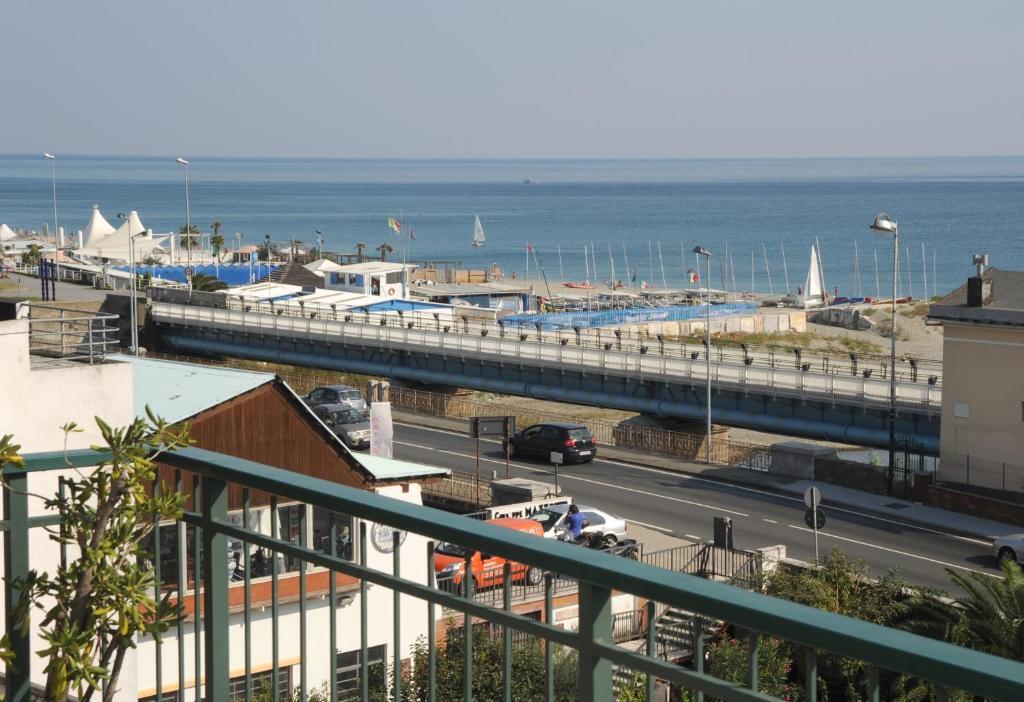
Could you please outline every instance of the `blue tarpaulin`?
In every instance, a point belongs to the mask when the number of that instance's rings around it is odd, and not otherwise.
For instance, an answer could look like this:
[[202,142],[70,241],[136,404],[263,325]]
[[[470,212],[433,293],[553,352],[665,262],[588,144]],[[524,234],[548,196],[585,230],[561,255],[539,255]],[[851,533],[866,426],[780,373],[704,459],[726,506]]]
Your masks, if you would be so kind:
[[[682,321],[705,318],[707,314],[707,305],[678,305],[657,307],[638,307],[608,310],[563,312],[517,315],[503,318],[504,324],[509,325],[535,327],[538,323],[545,329],[570,329],[575,327],[584,328],[627,325],[647,322],[670,321]],[[752,303],[711,304],[711,317],[719,317],[754,314],[758,306]]]
[[[250,267],[249,263],[239,264],[220,264],[219,266],[208,264],[192,266],[194,274],[202,274],[217,278],[231,286],[246,285],[262,278],[277,269],[278,265],[262,263],[255,263]],[[148,274],[153,278],[184,283],[186,281],[185,266],[155,265],[136,265],[136,271],[139,276],[144,276]],[[115,270],[130,272],[130,266],[114,266]],[[250,270],[252,274],[252,281],[250,281]]]

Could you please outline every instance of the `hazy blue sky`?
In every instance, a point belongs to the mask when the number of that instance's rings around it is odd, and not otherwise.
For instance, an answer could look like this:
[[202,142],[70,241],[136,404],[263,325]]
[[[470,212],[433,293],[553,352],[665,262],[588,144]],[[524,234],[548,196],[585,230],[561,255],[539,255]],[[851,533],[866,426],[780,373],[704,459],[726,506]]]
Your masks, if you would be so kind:
[[39,2],[0,0],[0,152],[371,157],[658,157],[1024,154],[1024,1],[862,0],[853,1],[525,0],[504,3],[479,0],[278,0]]

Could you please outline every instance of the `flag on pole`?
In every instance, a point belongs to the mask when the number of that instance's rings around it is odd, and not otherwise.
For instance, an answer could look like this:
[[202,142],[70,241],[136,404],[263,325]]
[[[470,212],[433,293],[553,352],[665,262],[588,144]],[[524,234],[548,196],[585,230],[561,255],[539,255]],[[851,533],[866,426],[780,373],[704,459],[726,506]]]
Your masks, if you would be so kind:
[[530,251],[531,253],[533,249],[530,243],[528,241],[526,244],[526,249],[529,254]]
[[689,283],[695,284],[699,282],[699,274],[692,270],[688,271]]
[[416,238],[414,230],[411,226],[409,232],[409,236],[410,240],[415,240]]
[[397,234],[401,232],[401,221],[389,216],[387,219],[387,224],[390,229]]

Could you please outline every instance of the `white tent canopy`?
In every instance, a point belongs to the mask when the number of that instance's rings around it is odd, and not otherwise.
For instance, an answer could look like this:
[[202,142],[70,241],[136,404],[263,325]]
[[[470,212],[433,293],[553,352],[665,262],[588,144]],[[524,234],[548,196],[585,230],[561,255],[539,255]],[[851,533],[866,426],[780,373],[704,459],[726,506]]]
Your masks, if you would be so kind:
[[103,216],[99,210],[99,206],[94,204],[92,214],[88,223],[82,231],[82,247],[95,247],[104,238],[114,233],[115,229]]
[[4,241],[15,238],[16,234],[9,226],[4,223],[0,223],[0,241]]
[[[133,210],[129,212],[128,217],[115,232],[111,234],[110,238],[118,241],[122,241],[126,247],[129,234],[136,235],[146,231],[136,211]],[[103,243],[107,246],[107,241]]]

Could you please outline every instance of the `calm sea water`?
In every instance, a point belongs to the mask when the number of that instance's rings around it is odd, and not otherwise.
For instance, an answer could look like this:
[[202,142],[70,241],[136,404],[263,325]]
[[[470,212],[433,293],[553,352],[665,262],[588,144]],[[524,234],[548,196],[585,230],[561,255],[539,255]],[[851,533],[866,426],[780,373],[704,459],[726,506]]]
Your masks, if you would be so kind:
[[[900,222],[902,266],[911,265],[902,291],[921,297],[926,274],[929,290],[948,291],[969,274],[971,253],[988,253],[994,266],[1024,270],[1024,157],[907,159],[522,161],[213,159],[190,158],[191,220],[207,232],[214,219],[223,222],[222,234],[232,242],[239,231],[245,243],[260,243],[268,233],[278,242],[294,238],[311,243],[320,228],[330,250],[353,251],[356,243],[402,247],[386,227],[386,215],[401,216],[416,232],[416,241],[406,241],[408,260],[450,260],[478,268],[494,263],[523,275],[528,241],[539,250],[549,280],[585,278],[584,247],[594,243],[598,280],[610,279],[613,259],[617,278],[626,279],[625,257],[640,279],[660,284],[682,285],[684,271],[694,267],[693,246],[700,243],[716,254],[712,282],[720,286],[725,247],[729,247],[737,288],[762,291],[769,290],[765,253],[775,293],[785,289],[784,247],[791,291],[804,281],[812,241],[820,240],[827,285],[843,294],[876,294],[875,254],[883,295],[891,278],[891,241],[872,235],[867,226],[878,211],[887,211]],[[68,230],[82,229],[95,202],[111,221],[119,210],[137,209],[144,223],[158,232],[180,227],[185,219],[182,168],[169,158],[64,157],[57,162],[59,221]],[[40,229],[53,219],[49,163],[37,157],[0,156],[0,221],[15,227]],[[470,247],[474,217],[479,213],[489,239],[482,249]],[[859,248],[860,282],[858,290],[854,244]]]

